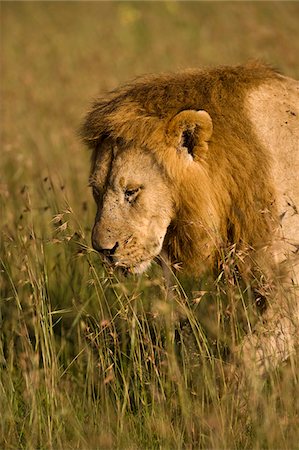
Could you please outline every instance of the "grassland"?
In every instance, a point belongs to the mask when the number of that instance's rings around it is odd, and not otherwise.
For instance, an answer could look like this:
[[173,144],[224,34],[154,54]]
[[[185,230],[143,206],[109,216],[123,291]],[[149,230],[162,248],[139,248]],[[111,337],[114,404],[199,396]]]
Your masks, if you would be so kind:
[[299,3],[293,2],[1,2],[1,150],[0,171],[1,218],[0,289],[0,449],[51,449],[167,448],[296,449],[299,441],[298,366],[295,360],[271,375],[262,390],[254,395],[234,379],[228,384],[226,375],[227,350],[244,332],[247,316],[241,303],[248,296],[234,275],[230,273],[231,288],[228,292],[222,279],[210,284],[213,295],[202,292],[209,289],[193,280],[179,280],[177,298],[173,303],[167,302],[159,268],[155,265],[150,274],[141,278],[121,279],[106,270],[90,247],[90,231],[95,211],[87,184],[89,156],[78,141],[76,130],[91,98],[140,73],[173,70],[193,66],[238,63],[251,58],[261,58],[294,77],[299,77]]

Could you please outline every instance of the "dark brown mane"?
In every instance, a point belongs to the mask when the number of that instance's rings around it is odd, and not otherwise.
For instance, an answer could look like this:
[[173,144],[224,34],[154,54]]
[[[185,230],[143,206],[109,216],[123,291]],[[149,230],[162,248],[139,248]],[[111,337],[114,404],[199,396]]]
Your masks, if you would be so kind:
[[275,78],[277,74],[272,68],[256,63],[252,63],[243,66],[227,67],[226,66],[207,70],[191,69],[176,73],[143,76],[109,93],[104,97],[100,98],[94,102],[81,130],[81,136],[87,146],[95,148],[103,135],[109,135],[113,138],[121,137],[126,140],[141,143],[148,142],[158,123],[171,117],[181,110],[188,109],[205,109],[212,117],[217,132],[217,118],[221,118],[223,114],[240,107],[244,94],[249,89],[271,78]]

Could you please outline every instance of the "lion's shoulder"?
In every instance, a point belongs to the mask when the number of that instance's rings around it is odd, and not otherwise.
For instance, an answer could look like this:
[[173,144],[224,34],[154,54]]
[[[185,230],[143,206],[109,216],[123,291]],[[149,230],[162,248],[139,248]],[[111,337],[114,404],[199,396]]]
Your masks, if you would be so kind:
[[280,229],[283,235],[284,250],[288,245],[290,253],[296,251],[299,245],[299,184],[298,180],[299,168],[299,82],[282,76],[274,80],[264,83],[256,89],[249,92],[246,97],[246,109],[252,125],[252,130],[264,149],[265,148],[271,162],[270,168],[271,176],[276,193],[276,203],[280,220]]

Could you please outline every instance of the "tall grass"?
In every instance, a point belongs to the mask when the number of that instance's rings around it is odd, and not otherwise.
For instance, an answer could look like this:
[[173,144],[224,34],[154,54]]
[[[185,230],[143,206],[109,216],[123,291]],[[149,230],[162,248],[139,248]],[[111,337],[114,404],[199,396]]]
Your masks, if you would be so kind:
[[[298,5],[291,3],[234,4],[200,3],[58,3],[2,3],[1,52],[3,56],[1,71],[2,126],[1,145],[0,343],[0,447],[5,449],[28,448],[92,449],[121,448],[296,448],[298,444],[298,364],[295,359],[269,375],[262,390],[254,392],[239,382],[237,373],[230,373],[229,353],[255,321],[255,311],[250,302],[250,294],[240,282],[231,264],[215,279],[211,277],[200,281],[179,277],[171,301],[167,295],[159,266],[155,263],[147,276],[126,278],[107,269],[90,246],[90,231],[95,211],[87,188],[88,155],[82,150],[75,131],[89,98],[100,90],[114,87],[117,83],[138,73],[213,63],[236,63],[251,57],[262,56],[285,69],[289,75],[298,75]],[[235,257],[233,249],[228,262]]]
[[[155,267],[147,277],[121,280],[99,263],[98,257],[87,244],[81,222],[67,203],[55,215],[43,210],[44,226],[39,216],[37,225],[33,220],[30,194],[27,190],[22,195],[28,203],[27,216],[17,219],[13,230],[5,230],[1,253],[2,278],[1,285],[1,447],[8,448],[107,448],[148,447],[177,448],[192,446],[207,448],[239,448],[266,447],[295,448],[298,421],[297,388],[297,366],[287,365],[269,378],[264,389],[253,400],[244,387],[239,388],[237,374],[232,378],[227,378],[227,351],[244,332],[249,313],[242,304],[248,296],[237,283],[237,278],[230,274],[231,289],[227,290],[227,274],[205,290],[190,291],[190,280],[181,280],[171,302],[167,299],[159,267]],[[53,187],[56,199],[60,197],[54,186],[48,179],[45,184]]]

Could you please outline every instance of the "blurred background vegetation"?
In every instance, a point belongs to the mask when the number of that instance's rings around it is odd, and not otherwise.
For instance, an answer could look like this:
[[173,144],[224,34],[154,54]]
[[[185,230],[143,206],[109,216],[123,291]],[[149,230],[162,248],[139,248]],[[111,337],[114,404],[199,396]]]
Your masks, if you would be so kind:
[[[1,2],[1,47],[2,153],[1,164],[4,164],[4,173],[11,173],[15,181],[31,180],[50,167],[66,180],[69,187],[73,183],[84,186],[88,169],[88,156],[76,138],[76,130],[85,111],[94,96],[142,73],[179,70],[188,67],[240,63],[252,58],[259,58],[277,67],[290,76],[298,77],[299,32],[298,27],[299,5],[294,2],[169,2]],[[80,197],[87,194],[82,187]]]
[[[200,327],[189,310],[184,312],[192,325],[198,352],[211,365],[202,367],[196,385],[189,383],[193,371],[185,365],[182,371],[177,368],[173,354],[174,326],[168,321],[172,313],[161,299],[164,294],[158,269],[154,268],[151,278],[120,282],[103,268],[89,247],[90,233],[95,210],[88,187],[89,155],[77,138],[77,129],[93,98],[140,74],[204,66],[241,63],[253,58],[263,60],[294,78],[299,77],[299,2],[276,2],[150,2],[8,2],[1,1],[1,156],[0,160],[1,234],[0,362],[1,366],[0,403],[0,448],[180,448],[185,445],[206,448],[295,448],[298,444],[298,381],[294,366],[287,368],[270,383],[261,403],[243,417],[233,393],[225,402],[218,391],[217,371],[213,369],[218,357],[213,356]],[[225,319],[224,306],[214,304],[215,310],[204,309]]]

